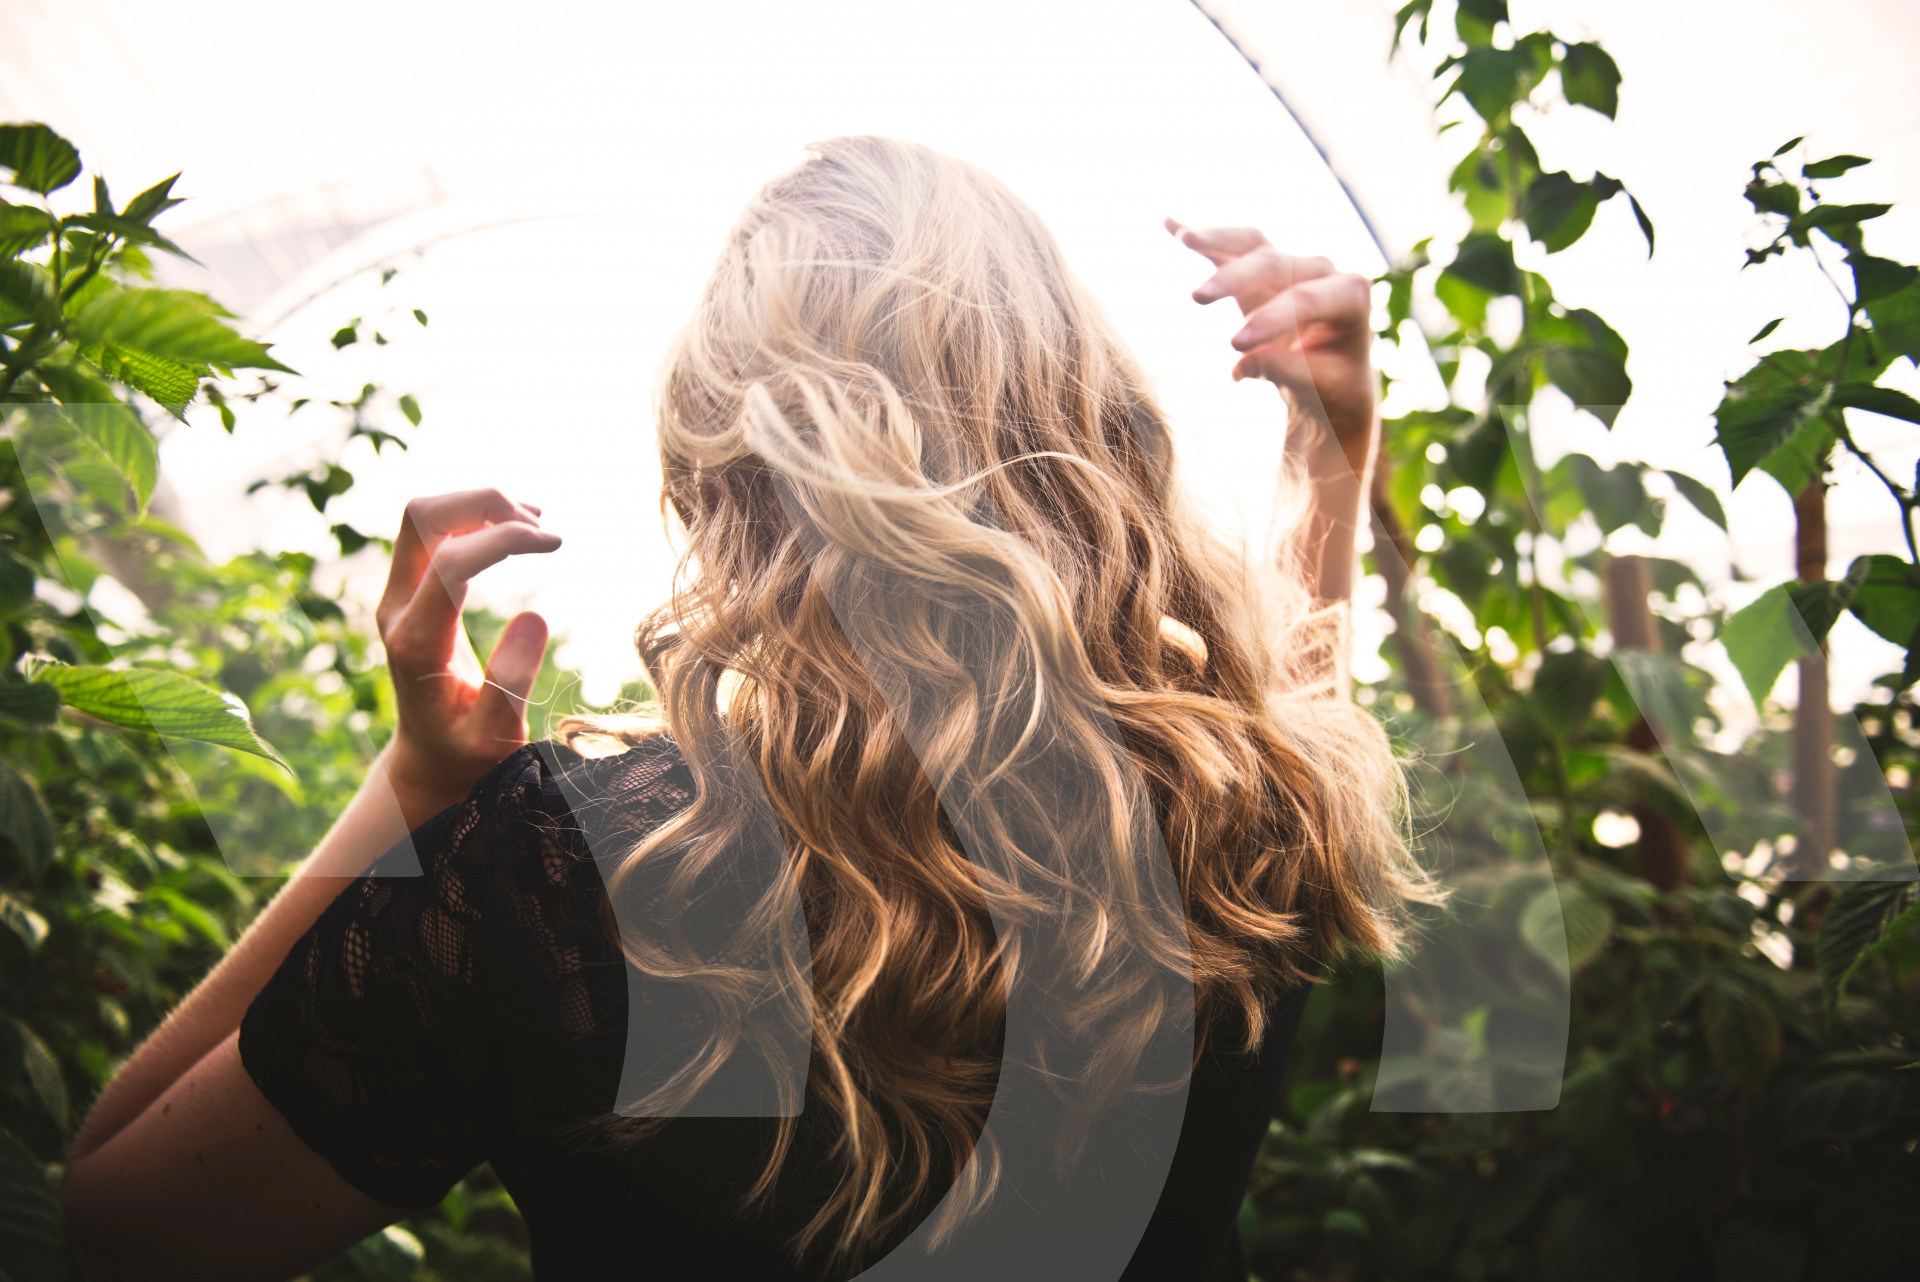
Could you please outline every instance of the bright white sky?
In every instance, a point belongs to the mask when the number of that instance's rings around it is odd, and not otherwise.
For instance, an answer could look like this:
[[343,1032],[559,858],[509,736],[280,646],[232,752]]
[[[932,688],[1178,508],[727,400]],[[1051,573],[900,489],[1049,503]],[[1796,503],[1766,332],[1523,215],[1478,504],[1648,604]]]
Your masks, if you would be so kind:
[[[323,257],[251,310],[290,365],[325,373],[328,392],[349,394],[367,379],[417,393],[428,415],[407,456],[347,460],[362,482],[332,517],[390,532],[408,494],[494,483],[541,504],[568,547],[545,561],[491,572],[479,595],[506,609],[527,600],[546,613],[600,696],[633,672],[631,626],[664,592],[670,557],[660,528],[649,404],[660,362],[744,197],[818,137],[869,131],[916,139],[984,165],[1037,207],[1156,379],[1184,438],[1189,484],[1230,529],[1265,529],[1281,422],[1272,389],[1228,381],[1235,316],[1187,300],[1204,267],[1160,230],[1161,217],[1260,224],[1279,245],[1375,273],[1380,258],[1315,151],[1216,30],[1184,0],[991,0],[963,5],[846,2],[503,5],[339,2],[320,9],[211,0],[14,0],[0,11],[0,115],[44,119],[72,137],[122,198],[177,168],[191,203],[169,216],[182,240],[279,230],[299,211],[370,208],[419,190],[447,196]],[[1580,111],[1532,127],[1547,164],[1601,168],[1629,182],[1660,225],[1660,254],[1648,265],[1625,208],[1604,210],[1592,236],[1550,266],[1561,298],[1599,309],[1629,338],[1638,392],[1611,439],[1593,423],[1569,423],[1559,444],[1690,471],[1726,490],[1709,417],[1722,379],[1745,367],[1744,339],[1769,318],[1792,312],[1780,341],[1821,344],[1836,336],[1833,298],[1809,266],[1738,273],[1751,215],[1739,195],[1748,162],[1800,132],[1818,155],[1848,150],[1878,157],[1833,194],[1907,202],[1871,230],[1882,252],[1919,255],[1920,12],[1904,0],[1700,2],[1514,2],[1522,27],[1550,12],[1561,34],[1603,38],[1626,72],[1618,125]],[[1436,230],[1431,176],[1465,140],[1457,131],[1422,158],[1404,77],[1385,66],[1385,0],[1272,3],[1213,3],[1336,145],[1335,157],[1396,246]],[[229,442],[206,416],[164,443],[172,509],[217,555],[249,544],[322,546],[323,523],[282,495],[240,496],[246,481],[304,463],[333,426],[309,409],[291,423],[263,414]],[[1733,495],[1734,546],[1703,522],[1676,515],[1665,548],[1695,560],[1736,603],[1788,571],[1789,505],[1762,477]],[[1849,477],[1834,500],[1834,565],[1896,542],[1890,501]],[[391,305],[426,309],[431,328],[389,322],[394,346],[333,353],[325,338],[344,321]],[[1845,698],[1888,662],[1889,650],[1848,618],[1835,632]],[[328,288],[355,268],[430,240],[381,298],[369,279]],[[1911,469],[1914,446],[1890,441],[1897,470]],[[1759,584],[1731,582],[1732,562]]]

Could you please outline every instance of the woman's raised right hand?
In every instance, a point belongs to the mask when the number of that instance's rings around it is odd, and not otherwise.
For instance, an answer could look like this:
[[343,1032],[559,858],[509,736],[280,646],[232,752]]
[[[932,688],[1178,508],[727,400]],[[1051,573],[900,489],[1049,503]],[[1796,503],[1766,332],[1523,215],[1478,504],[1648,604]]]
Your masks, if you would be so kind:
[[527,741],[526,702],[545,655],[549,627],[539,614],[523,611],[508,622],[483,670],[460,618],[469,581],[484,569],[513,555],[554,552],[561,538],[539,528],[540,510],[489,488],[420,498],[407,504],[387,583],[376,616],[396,696],[397,727],[387,751],[387,768],[410,827],[459,800],[486,771]]

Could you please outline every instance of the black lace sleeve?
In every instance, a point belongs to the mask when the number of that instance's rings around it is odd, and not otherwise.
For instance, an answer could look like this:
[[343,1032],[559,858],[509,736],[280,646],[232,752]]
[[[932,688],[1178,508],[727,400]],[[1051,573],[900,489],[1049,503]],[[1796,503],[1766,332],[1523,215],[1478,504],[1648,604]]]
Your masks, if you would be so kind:
[[[431,819],[375,866],[338,896],[300,940],[249,1008],[240,1027],[239,1052],[252,1079],[300,1137],[353,1185],[377,1200],[402,1208],[430,1207],[490,1152],[490,1134],[502,1124],[498,975],[535,965],[547,983],[565,983],[565,971],[593,950],[593,924],[578,906],[597,878],[591,864],[565,849],[564,806],[539,750],[529,746],[510,756],[478,783],[465,801]],[[409,870],[416,855],[420,875],[387,875]]]

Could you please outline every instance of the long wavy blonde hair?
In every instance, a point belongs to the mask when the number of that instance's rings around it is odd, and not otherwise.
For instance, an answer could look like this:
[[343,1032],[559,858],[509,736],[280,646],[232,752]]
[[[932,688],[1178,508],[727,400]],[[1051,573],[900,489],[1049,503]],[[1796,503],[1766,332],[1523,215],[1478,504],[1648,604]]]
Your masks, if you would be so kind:
[[[768,984],[811,989],[809,1107],[827,1110],[836,1134],[837,1184],[794,1245],[854,1260],[943,1188],[943,1235],[993,1196],[993,1155],[975,1153],[1002,1056],[1052,1064],[1082,1124],[1128,1089],[1134,1058],[1189,984],[1197,1054],[1222,1027],[1239,1050],[1260,1045],[1271,1000],[1343,947],[1390,954],[1400,942],[1402,899],[1421,885],[1404,837],[1401,774],[1379,725],[1347,699],[1329,628],[1289,562],[1261,596],[1243,559],[1185,509],[1175,483],[1171,435],[1145,379],[1032,211],[987,173],[924,147],[872,136],[818,143],[801,166],[771,181],[747,206],[669,363],[658,422],[667,504],[685,531],[674,595],[637,632],[666,724],[698,783],[694,801],[620,861],[609,894],[667,864],[670,902],[755,836],[751,814],[771,814],[787,866],[724,945],[622,937],[634,966],[694,987],[714,1021],[705,1053],[637,1111],[667,1116],[739,1047],[741,1013]],[[1073,974],[1075,1009],[1048,1023],[1098,1035],[1068,1074],[1047,1047],[1003,1044],[1007,995],[1030,969]],[[1158,912],[1142,860],[1170,860],[1178,905]],[[794,1132],[790,1117],[751,1199],[769,1194]],[[563,734],[645,734],[605,720],[567,723]],[[795,902],[803,906],[807,939],[779,928]],[[1022,769],[1066,752],[1085,770]],[[991,819],[956,822],[984,803]]]

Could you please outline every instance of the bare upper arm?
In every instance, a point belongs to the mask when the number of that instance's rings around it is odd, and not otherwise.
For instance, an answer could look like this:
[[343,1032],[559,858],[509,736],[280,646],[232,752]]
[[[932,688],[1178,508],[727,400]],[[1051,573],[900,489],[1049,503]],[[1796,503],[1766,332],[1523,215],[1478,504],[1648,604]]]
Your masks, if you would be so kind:
[[104,1144],[69,1163],[62,1188],[62,1203],[75,1250],[95,1282],[125,1278],[264,1279],[292,1278],[406,1213],[362,1194],[308,1147],[261,1093],[240,1060],[237,1033],[226,1037],[136,1118]]

